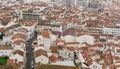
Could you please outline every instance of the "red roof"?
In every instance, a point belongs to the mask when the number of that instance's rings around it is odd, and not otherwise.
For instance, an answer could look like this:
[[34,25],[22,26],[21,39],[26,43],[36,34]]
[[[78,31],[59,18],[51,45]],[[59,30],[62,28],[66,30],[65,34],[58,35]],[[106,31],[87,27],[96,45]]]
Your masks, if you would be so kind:
[[107,46],[120,46],[119,44],[111,43],[107,43]]
[[36,23],[34,22],[27,22],[23,24],[25,24],[25,26],[32,26]]
[[112,59],[113,61],[112,56],[110,49],[108,49],[106,53],[106,55],[105,64],[108,65],[112,64]]
[[120,65],[114,65],[116,66],[112,65],[111,64],[110,69],[119,69],[120,67]]
[[56,56],[53,55],[49,57],[49,58],[51,62],[55,62],[59,60],[58,59]]
[[6,62],[9,64],[15,63],[14,62],[14,60],[12,59],[10,59]]
[[78,42],[68,42],[65,44],[81,44]]
[[4,32],[6,30],[4,28],[0,28],[0,32]]
[[71,51],[75,51],[76,50],[75,47],[67,47],[67,49]]
[[25,34],[18,33],[16,34],[12,37],[12,41],[13,40],[17,38],[20,38],[25,40],[26,38]]
[[42,32],[41,33],[44,38],[50,38],[49,32],[48,31],[44,31]]
[[13,44],[20,45],[22,43],[26,44],[25,43],[25,42],[21,40],[17,40],[13,42]]
[[97,47],[103,47],[103,43],[98,43],[94,45],[97,45]]
[[93,49],[89,49],[89,52],[95,52],[95,50]]
[[120,49],[116,49],[118,54],[119,52],[120,54]]
[[90,65],[92,64],[92,60],[88,54],[86,53],[89,53],[85,50],[84,50],[81,52],[86,61],[87,64]]
[[75,29],[71,28],[67,30],[65,30],[62,34],[62,36],[70,35],[75,36]]
[[51,46],[50,49],[52,53],[57,53],[58,46]]
[[21,20],[19,20],[19,23],[24,25],[27,26],[32,26],[36,23],[33,21],[29,22]]
[[55,42],[57,43],[61,43],[59,42],[65,43],[65,41],[61,39],[56,39]]

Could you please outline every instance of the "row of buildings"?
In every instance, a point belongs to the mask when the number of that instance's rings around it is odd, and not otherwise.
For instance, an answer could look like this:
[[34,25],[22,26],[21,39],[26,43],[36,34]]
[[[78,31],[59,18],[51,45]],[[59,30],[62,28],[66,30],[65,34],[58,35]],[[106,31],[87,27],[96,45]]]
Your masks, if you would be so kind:
[[[0,15],[0,57],[6,56],[9,57],[7,64],[8,67],[11,66],[15,69],[21,69],[25,68],[26,60],[26,41],[31,38],[34,34],[35,31],[37,31],[37,39],[32,43],[34,50],[33,49],[34,54],[35,64],[35,69],[39,69],[40,68],[45,69],[45,67],[50,67],[53,69],[85,69],[119,69],[120,67],[120,33],[120,27],[119,23],[120,15],[119,10],[120,4],[119,6],[120,1],[111,1],[106,0],[106,1],[90,0],[78,0],[80,1],[75,3],[79,3],[83,6],[78,6],[74,5],[74,0],[67,0],[64,2],[54,3],[59,0],[55,0],[52,3],[46,0],[42,0],[45,1],[43,2],[23,3],[19,1],[13,2],[8,3],[8,6],[2,5],[1,4]],[[0,66],[0,67],[4,68],[4,64],[3,66]]]

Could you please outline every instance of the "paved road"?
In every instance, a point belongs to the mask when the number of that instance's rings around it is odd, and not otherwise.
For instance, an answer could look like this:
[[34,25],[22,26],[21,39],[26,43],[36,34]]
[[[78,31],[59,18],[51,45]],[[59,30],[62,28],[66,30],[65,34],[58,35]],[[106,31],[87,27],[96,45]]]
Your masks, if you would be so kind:
[[34,59],[34,55],[32,46],[32,42],[33,42],[35,38],[36,40],[37,33],[35,33],[35,35],[26,42],[26,69],[34,69],[34,62],[35,64]]

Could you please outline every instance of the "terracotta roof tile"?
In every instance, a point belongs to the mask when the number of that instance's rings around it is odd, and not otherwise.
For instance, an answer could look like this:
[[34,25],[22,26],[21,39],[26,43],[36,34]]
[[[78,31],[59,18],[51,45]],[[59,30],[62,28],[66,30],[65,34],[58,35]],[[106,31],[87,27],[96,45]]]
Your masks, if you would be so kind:
[[65,41],[61,39],[56,39],[55,42],[57,43],[61,43],[59,42],[65,43]]
[[110,49],[108,49],[108,51],[106,53],[105,58],[106,56],[105,60],[105,64],[108,65],[112,64],[113,57],[112,56]]
[[99,42],[101,43],[99,43],[94,44],[98,47],[103,47],[103,43]]
[[119,44],[111,43],[107,43],[107,46],[112,46],[119,47],[120,45]]
[[0,32],[5,32],[5,28],[0,28]]
[[68,42],[65,44],[81,44],[78,42]]
[[56,56],[53,55],[49,57],[49,58],[51,62],[55,62],[59,60],[58,59]]
[[48,56],[46,51],[42,49],[40,49],[34,52],[35,57],[37,57],[43,55],[47,57]]
[[19,40],[17,40],[13,42],[13,44],[20,45],[21,43],[25,44],[25,41]]
[[74,51],[77,49],[73,47],[67,47],[67,50]]
[[59,46],[51,46],[50,49],[52,53],[57,53],[58,47]]
[[25,26],[32,26],[36,23],[34,22],[28,22],[23,24],[25,24]]
[[16,34],[12,37],[12,41],[13,40],[17,38],[20,38],[25,40],[26,38],[25,34],[18,33]]
[[95,50],[94,49],[90,49],[87,51],[91,52],[95,52]]
[[120,49],[116,49],[117,53],[120,53]]
[[19,20],[18,23],[23,25],[26,26],[32,26],[36,23],[34,21],[30,21],[26,22],[28,21]]
[[71,28],[63,32],[62,36],[70,35],[75,36],[75,29]]
[[106,69],[105,66],[106,68],[105,64],[102,64],[102,69]]
[[17,50],[12,54],[16,55],[14,54],[20,54],[18,55],[24,56],[24,52],[20,51],[21,50]]
[[91,65],[93,61],[92,60],[88,54],[87,55],[87,50],[84,50],[81,52],[86,61],[87,65]]
[[12,59],[10,59],[6,62],[9,64],[15,63],[14,62],[14,60]]
[[45,38],[50,38],[49,32],[48,31],[44,31],[40,33],[42,34],[41,35]]
[[81,30],[76,30],[76,36],[78,36],[79,38],[79,36],[87,34],[87,31]]
[[120,63],[120,59],[115,62],[116,63]]
[[112,65],[111,64],[110,69],[119,69],[120,67],[120,65],[114,65],[116,66]]
[[120,58],[119,56],[113,56],[111,57],[115,60],[119,60]]

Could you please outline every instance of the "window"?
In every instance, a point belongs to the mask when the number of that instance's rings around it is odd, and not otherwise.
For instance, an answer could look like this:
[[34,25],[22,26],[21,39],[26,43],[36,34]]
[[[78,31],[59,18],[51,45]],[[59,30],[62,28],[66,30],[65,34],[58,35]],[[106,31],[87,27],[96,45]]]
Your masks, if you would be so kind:
[[38,39],[41,40],[41,38]]
[[92,66],[94,67],[92,68],[97,69],[97,66],[95,65]]
[[43,59],[40,60],[43,61]]

